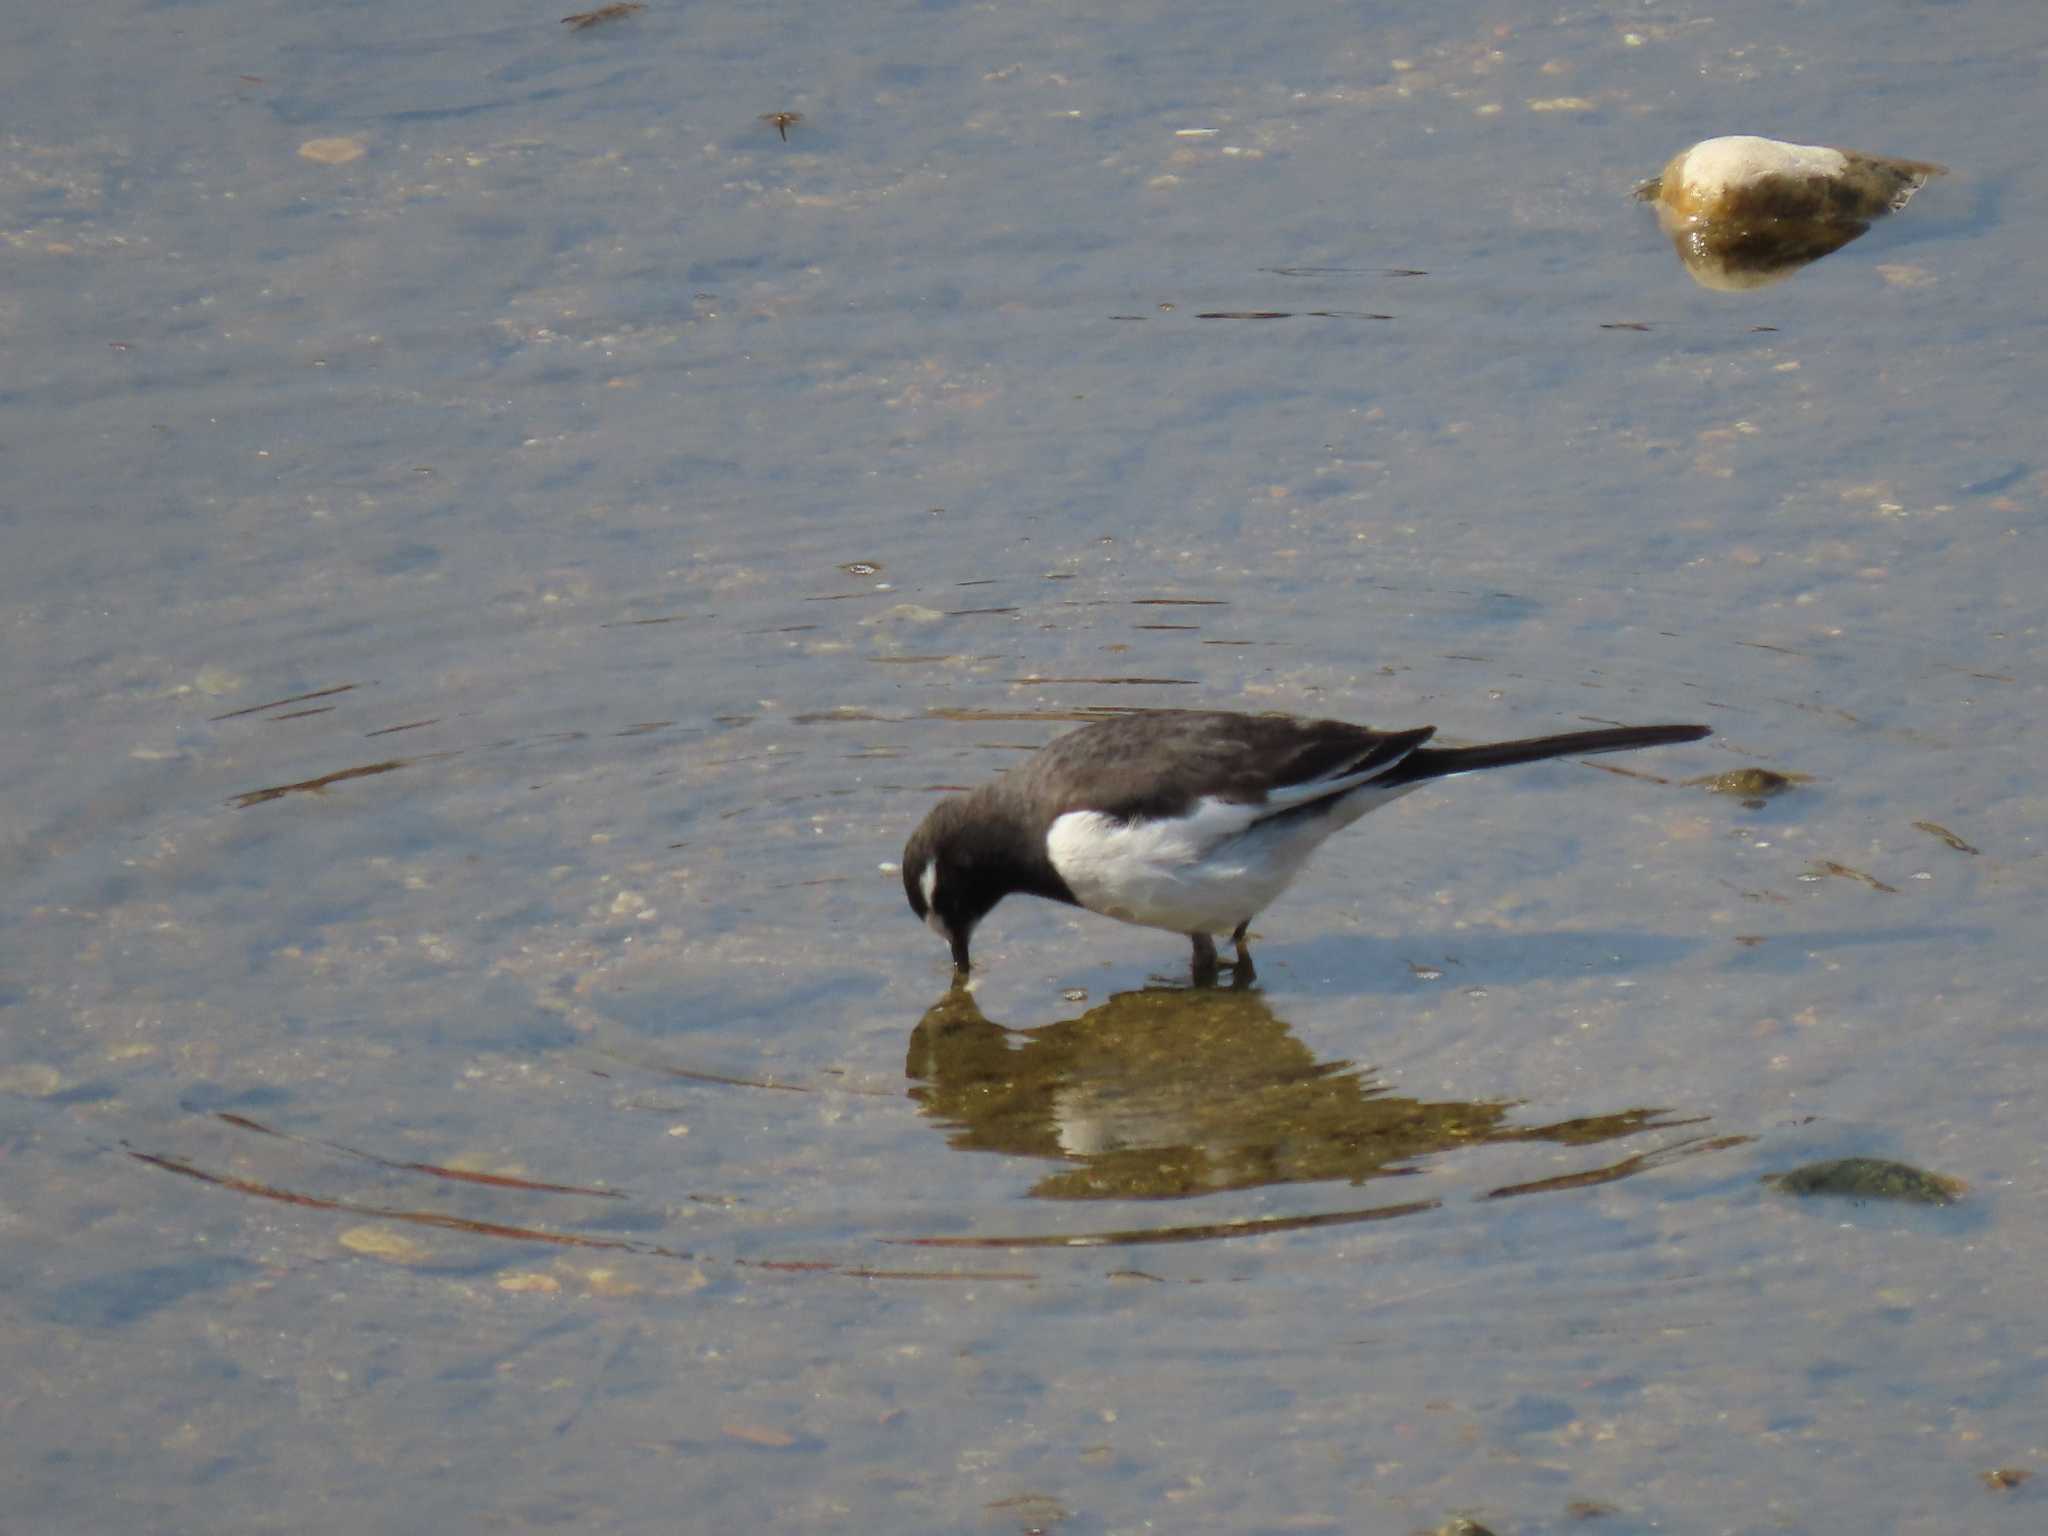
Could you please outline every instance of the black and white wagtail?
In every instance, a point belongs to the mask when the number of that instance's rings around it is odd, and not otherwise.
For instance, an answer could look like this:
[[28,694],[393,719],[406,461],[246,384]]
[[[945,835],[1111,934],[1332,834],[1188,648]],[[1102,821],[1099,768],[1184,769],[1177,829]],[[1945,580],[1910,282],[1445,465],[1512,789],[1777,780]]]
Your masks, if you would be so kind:
[[1592,730],[1463,748],[1424,747],[1435,727],[1384,732],[1339,721],[1220,712],[1166,711],[1119,717],[1090,725],[1051,742],[1006,777],[937,804],[909,839],[901,866],[911,910],[949,942],[957,970],[968,971],[973,928],[1006,896],[1016,892],[1061,901],[1131,923],[1186,934],[1192,941],[1195,979],[1212,981],[1218,966],[1213,934],[1231,933],[1240,982],[1254,974],[1247,942],[1248,923],[1289,885],[1325,838],[1431,779],[1562,756],[1602,753],[1697,740],[1711,733],[1704,725],[1676,724]]

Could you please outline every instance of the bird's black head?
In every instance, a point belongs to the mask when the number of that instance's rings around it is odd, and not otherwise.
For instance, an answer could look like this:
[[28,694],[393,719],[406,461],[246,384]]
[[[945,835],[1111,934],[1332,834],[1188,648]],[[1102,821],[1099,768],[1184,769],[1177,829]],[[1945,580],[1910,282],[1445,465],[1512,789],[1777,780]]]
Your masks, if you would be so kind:
[[957,971],[970,969],[969,941],[974,927],[1005,895],[1025,887],[1014,872],[1021,853],[1012,828],[977,811],[966,798],[955,797],[937,805],[908,840],[901,864],[906,897],[913,912],[949,943]]

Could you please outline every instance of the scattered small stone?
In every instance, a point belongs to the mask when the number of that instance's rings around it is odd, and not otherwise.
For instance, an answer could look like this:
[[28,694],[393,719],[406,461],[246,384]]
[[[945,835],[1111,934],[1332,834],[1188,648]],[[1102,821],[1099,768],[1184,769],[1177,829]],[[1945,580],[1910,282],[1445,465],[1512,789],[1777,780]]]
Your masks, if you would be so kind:
[[338,1238],[340,1245],[353,1252],[395,1263],[414,1264],[425,1262],[431,1258],[431,1249],[407,1236],[384,1226],[364,1225],[345,1230]]
[[1017,1521],[1023,1532],[1042,1532],[1071,1518],[1070,1512],[1051,1496],[1032,1491],[992,1502],[983,1507],[989,1515],[1008,1521]]
[[557,1294],[561,1288],[559,1280],[548,1274],[537,1272],[512,1272],[499,1277],[497,1285],[500,1290],[520,1294]]
[[871,615],[859,621],[862,626],[875,626],[889,624],[930,624],[942,621],[947,615],[942,611],[908,602],[897,604],[879,613]]
[[766,1426],[744,1423],[729,1423],[721,1426],[721,1431],[727,1438],[744,1443],[772,1449],[785,1449],[795,1446],[798,1442],[797,1437],[784,1431]]
[[347,137],[326,137],[307,141],[301,144],[297,151],[300,157],[325,165],[344,165],[360,158],[366,153],[366,147],[361,141]]

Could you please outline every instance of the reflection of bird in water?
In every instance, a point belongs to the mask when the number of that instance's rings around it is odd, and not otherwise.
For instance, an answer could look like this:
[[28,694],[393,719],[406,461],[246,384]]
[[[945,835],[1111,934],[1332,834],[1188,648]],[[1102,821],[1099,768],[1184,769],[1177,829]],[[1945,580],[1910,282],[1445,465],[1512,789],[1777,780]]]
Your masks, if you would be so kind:
[[1253,974],[1247,937],[1250,920],[1285,890],[1323,841],[1375,809],[1435,779],[1564,756],[1612,752],[1698,740],[1710,731],[1700,724],[1624,727],[1457,748],[1427,746],[1433,727],[1384,732],[1340,721],[1201,711],[1153,711],[1102,721],[1060,737],[1004,778],[935,806],[904,849],[902,876],[909,905],[951,945],[956,970],[970,968],[969,939],[977,923],[1009,893],[1062,901],[1127,922],[1184,934],[1192,940],[1194,979],[1212,982],[1218,965],[1213,934],[1231,934],[1238,980]]
[[911,1096],[925,1114],[948,1125],[953,1147],[1065,1161],[1070,1166],[1039,1181],[1032,1194],[1063,1199],[1177,1197],[1288,1182],[1365,1179],[1416,1172],[1412,1160],[1465,1145],[1528,1141],[1587,1144],[1672,1124],[1654,1110],[1634,1110],[1534,1127],[1509,1127],[1512,1102],[1426,1102],[1396,1095],[1370,1072],[1341,1061],[1318,1063],[1257,991],[1153,988],[1121,993],[1079,1016],[1029,1030],[1012,1030],[986,1020],[965,986],[956,986],[926,1013],[912,1033],[906,1064]]
[[1636,198],[1653,203],[1662,227],[1695,280],[1705,287],[1734,291],[1775,283],[1865,234],[1874,220],[1901,209],[1930,178],[1944,173],[1944,166],[1816,146],[1790,144],[1752,136],[1733,136],[1706,140],[1673,157],[1659,175],[1635,188]]

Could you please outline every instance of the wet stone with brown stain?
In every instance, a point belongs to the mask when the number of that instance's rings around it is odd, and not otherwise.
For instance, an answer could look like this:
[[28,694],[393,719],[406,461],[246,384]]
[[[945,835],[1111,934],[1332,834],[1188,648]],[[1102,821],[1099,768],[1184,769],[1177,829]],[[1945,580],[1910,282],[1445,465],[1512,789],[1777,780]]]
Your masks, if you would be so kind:
[[1706,288],[1738,292],[1777,282],[1862,236],[1875,220],[1904,208],[1917,191],[1946,168],[1939,165],[1813,145],[1790,144],[1748,134],[1709,139],[1678,153],[1659,174],[1635,188],[1635,197],[1654,206],[1659,222],[1693,279]]

